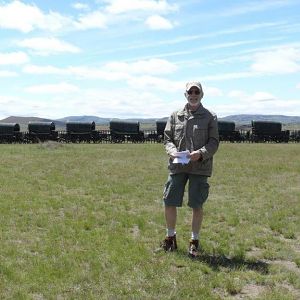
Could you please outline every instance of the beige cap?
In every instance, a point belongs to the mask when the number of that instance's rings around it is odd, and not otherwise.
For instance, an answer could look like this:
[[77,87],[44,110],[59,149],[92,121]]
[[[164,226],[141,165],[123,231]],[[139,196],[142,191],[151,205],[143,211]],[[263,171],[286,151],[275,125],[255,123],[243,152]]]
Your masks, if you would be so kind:
[[186,92],[187,92],[193,87],[197,87],[200,91],[199,99],[202,99],[204,95],[202,87],[200,82],[198,81],[190,81],[192,82],[188,82],[186,85]]
[[189,91],[192,87],[196,87],[201,91],[202,91],[202,87],[200,82],[196,81],[190,81],[192,82],[188,82],[186,85],[186,91]]

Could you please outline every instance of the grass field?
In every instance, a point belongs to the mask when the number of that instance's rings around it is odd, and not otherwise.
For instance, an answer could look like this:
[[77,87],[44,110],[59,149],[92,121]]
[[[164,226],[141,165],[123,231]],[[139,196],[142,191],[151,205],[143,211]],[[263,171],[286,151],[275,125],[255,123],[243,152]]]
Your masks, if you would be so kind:
[[185,206],[179,210],[177,231],[179,250],[173,253],[165,253],[157,249],[165,234],[162,198],[162,191],[167,175],[167,159],[162,144],[124,144],[118,145],[104,144],[90,145],[45,143],[38,145],[1,145],[0,158],[1,177],[0,194],[0,299],[271,299],[300,299],[300,144],[221,144],[215,159],[214,176],[210,179],[211,189],[209,200],[205,206],[205,216],[201,238],[203,253],[197,260],[190,260],[186,254],[188,240],[190,235],[190,209]]

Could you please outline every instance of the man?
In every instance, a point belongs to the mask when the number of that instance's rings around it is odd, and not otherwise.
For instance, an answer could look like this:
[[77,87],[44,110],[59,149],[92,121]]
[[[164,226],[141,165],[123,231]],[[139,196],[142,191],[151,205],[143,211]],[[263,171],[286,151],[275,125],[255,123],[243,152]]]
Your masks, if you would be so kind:
[[[196,257],[199,253],[199,234],[203,218],[203,210],[202,206],[207,199],[209,191],[209,186],[207,179],[212,175],[213,157],[217,150],[219,143],[219,138],[217,120],[217,116],[205,108],[201,103],[203,96],[203,91],[200,82],[187,82],[186,87],[185,96],[188,102],[183,109],[175,112],[171,115],[166,125],[164,133],[164,143],[166,151],[169,156],[169,163],[168,168],[170,172],[164,191],[165,216],[167,231],[166,237],[161,246],[166,251],[172,251],[177,249],[176,234],[175,225],[176,227],[177,207],[182,207],[185,186],[189,180],[188,195],[188,206],[192,208],[191,237],[189,245],[189,256]],[[183,164],[177,163],[178,157],[183,155],[188,156],[189,162]],[[187,154],[179,152],[188,150]]]

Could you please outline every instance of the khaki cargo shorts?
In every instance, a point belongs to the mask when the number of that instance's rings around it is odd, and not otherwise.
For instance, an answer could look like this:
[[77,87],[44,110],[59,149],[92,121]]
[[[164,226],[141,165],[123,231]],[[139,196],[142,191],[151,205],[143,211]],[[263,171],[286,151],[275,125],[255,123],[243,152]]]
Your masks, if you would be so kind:
[[208,177],[206,176],[192,174],[182,173],[176,174],[170,174],[164,188],[163,199],[166,206],[172,206],[181,207],[183,202],[183,198],[186,184],[189,180],[188,191],[188,206],[192,208],[198,208],[202,206],[208,198],[209,190]]

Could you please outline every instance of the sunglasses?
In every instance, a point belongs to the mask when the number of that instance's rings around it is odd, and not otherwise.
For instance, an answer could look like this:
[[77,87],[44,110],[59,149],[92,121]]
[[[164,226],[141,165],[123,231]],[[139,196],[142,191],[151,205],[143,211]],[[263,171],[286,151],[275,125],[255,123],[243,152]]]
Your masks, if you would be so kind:
[[186,92],[190,95],[192,95],[194,92],[195,95],[199,95],[200,93],[200,91],[199,90],[193,91],[192,92],[191,90]]

